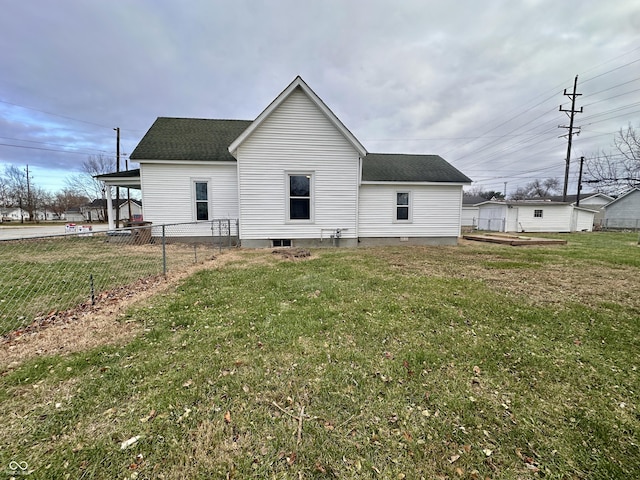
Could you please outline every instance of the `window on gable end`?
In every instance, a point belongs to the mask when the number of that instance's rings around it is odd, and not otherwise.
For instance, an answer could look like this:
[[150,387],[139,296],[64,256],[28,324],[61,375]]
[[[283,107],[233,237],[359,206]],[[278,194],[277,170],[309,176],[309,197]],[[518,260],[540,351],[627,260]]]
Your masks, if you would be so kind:
[[312,219],[312,194],[313,176],[310,174],[288,174],[288,220],[295,221]]

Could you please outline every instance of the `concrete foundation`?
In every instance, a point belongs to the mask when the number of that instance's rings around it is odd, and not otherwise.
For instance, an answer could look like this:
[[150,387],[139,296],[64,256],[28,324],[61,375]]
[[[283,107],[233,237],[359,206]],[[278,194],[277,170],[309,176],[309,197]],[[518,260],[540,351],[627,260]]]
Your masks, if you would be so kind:
[[[408,245],[429,245],[433,246],[442,245],[457,245],[458,241],[458,237],[385,237],[377,237],[375,238],[364,238],[356,239],[352,238],[328,239],[290,239],[291,243],[290,247],[316,248],[324,247],[329,248],[335,247],[352,248],[360,246],[385,246]],[[270,248],[274,247],[273,240],[269,239],[256,239],[250,240],[246,239],[241,241],[241,247],[248,248]],[[283,247],[283,245],[276,245],[277,249]]]

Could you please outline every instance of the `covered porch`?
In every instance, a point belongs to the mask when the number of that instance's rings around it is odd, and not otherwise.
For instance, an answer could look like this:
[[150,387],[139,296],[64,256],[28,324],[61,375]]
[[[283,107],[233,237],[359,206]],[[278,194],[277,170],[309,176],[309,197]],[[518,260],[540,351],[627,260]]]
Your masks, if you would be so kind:
[[104,183],[105,187],[105,197],[107,201],[107,208],[108,226],[109,230],[114,230],[116,226],[113,204],[113,196],[112,187],[126,188],[128,189],[141,190],[140,169],[135,169],[126,171],[104,174],[95,176],[96,179]]

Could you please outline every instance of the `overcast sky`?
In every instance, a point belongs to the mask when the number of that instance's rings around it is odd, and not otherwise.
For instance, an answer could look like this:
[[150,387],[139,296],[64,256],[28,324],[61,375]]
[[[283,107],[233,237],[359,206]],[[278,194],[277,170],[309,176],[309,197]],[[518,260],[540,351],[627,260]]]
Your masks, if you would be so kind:
[[557,107],[571,108],[562,90],[572,91],[574,77],[579,74],[577,107],[585,107],[574,123],[583,128],[573,142],[572,180],[576,177],[579,156],[610,149],[614,133],[622,127],[640,125],[640,7],[637,0],[497,0],[493,1],[383,0],[231,0],[134,0],[109,2],[93,0],[0,0],[0,165],[29,166],[35,183],[55,192],[90,154],[115,155],[116,137],[113,127],[121,127],[121,152],[130,153],[157,116],[253,119],[299,74],[370,152],[439,154],[484,188],[502,191],[506,180],[508,193],[536,178],[563,177],[567,142],[557,125],[568,125],[568,116]]

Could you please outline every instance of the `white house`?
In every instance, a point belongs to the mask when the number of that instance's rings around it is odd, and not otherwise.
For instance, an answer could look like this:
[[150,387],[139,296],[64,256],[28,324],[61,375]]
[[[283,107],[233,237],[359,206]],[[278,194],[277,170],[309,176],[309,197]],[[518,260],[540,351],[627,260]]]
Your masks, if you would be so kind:
[[604,227],[609,228],[640,229],[640,188],[635,187],[628,191],[616,199],[612,201],[604,207],[605,212],[604,217]]
[[545,200],[525,200],[521,201],[488,201],[478,204],[479,212],[477,229],[482,230],[509,232],[561,232],[592,231],[595,211],[568,203]]
[[0,209],[0,221],[6,222],[11,221],[19,221],[23,220],[28,221],[29,219],[29,213],[25,210],[18,207],[4,207]]
[[[105,214],[108,210],[107,201],[106,199],[95,199],[88,204],[81,206],[80,209],[83,219],[80,221],[95,222],[105,222],[107,219]],[[119,204],[119,218],[123,220],[128,220],[131,215],[131,219],[141,218],[142,214],[142,206],[140,200],[130,199],[120,199]],[[112,211],[116,209],[116,200],[111,200]]]
[[455,244],[460,233],[463,185],[468,185],[471,180],[437,155],[378,154],[367,152],[365,148],[301,78],[297,77],[255,120],[218,120],[159,117],[129,157],[140,164],[139,172],[98,176],[108,184],[141,188],[144,219],[155,224],[230,218],[239,220],[238,236],[243,247],[252,247],[321,245],[338,240],[341,246],[405,242],[415,244]]

